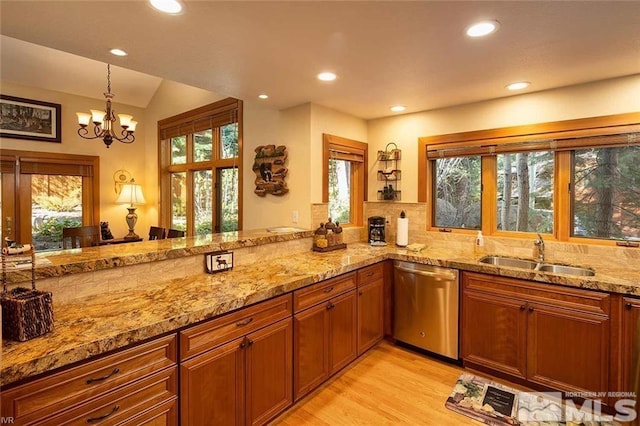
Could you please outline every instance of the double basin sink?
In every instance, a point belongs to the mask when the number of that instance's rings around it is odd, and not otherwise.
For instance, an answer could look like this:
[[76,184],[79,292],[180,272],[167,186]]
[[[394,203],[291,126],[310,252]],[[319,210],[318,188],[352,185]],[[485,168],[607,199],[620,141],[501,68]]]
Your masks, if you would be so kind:
[[594,276],[595,272],[593,269],[580,267],[548,263],[541,263],[531,260],[522,259],[500,256],[485,256],[478,261],[481,263],[498,266],[511,267],[536,271],[563,274],[578,276]]

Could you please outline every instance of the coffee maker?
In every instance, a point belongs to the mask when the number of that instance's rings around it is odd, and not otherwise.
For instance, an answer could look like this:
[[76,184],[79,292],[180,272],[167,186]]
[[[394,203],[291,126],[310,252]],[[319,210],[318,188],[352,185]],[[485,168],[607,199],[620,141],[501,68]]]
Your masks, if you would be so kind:
[[375,246],[383,246],[387,245],[385,238],[385,218],[378,216],[368,217],[368,238],[370,245]]

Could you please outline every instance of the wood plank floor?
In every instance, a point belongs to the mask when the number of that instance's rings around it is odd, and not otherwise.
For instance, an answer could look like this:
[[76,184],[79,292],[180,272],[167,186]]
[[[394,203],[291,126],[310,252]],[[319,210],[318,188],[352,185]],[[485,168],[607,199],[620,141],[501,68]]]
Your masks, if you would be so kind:
[[308,425],[401,425],[472,425],[477,426],[481,423],[447,409],[444,404],[463,368],[436,360],[383,341],[348,367],[296,404],[284,414],[274,420],[271,425],[289,425],[293,426]]

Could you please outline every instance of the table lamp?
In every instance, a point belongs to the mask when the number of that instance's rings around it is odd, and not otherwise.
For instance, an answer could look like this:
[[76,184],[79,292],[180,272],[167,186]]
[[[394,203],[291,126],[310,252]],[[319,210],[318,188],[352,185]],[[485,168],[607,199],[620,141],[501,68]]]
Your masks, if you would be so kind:
[[130,204],[127,208],[129,212],[126,217],[126,221],[129,228],[129,232],[123,239],[139,239],[140,237],[133,231],[138,218],[135,212],[136,208],[135,205],[142,205],[146,203],[140,185],[135,183],[134,178],[128,183],[122,185],[121,191],[115,203],[124,204]]

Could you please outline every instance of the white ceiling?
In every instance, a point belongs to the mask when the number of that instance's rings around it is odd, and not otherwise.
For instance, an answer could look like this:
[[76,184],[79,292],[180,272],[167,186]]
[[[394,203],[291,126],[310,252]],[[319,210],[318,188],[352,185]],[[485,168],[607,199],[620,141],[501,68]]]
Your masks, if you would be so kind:
[[[640,73],[640,1],[359,1],[186,1],[183,14],[169,17],[154,10],[144,1],[1,1],[2,80],[100,98],[106,84],[106,62],[112,63],[112,90],[116,95],[116,101],[144,107],[164,78],[246,100],[255,100],[262,91],[270,96],[263,104],[280,109],[312,102],[367,119],[390,115],[389,106],[401,103],[413,112],[513,95],[503,87],[516,80],[531,80],[530,92]],[[496,19],[502,24],[498,32],[484,39],[470,39],[463,34],[468,25],[482,19]],[[314,76],[325,69],[338,73],[338,79],[330,84],[317,81]],[[130,52],[128,57],[116,58],[107,52],[116,46]]]

